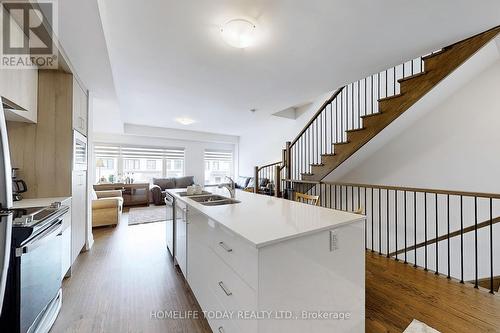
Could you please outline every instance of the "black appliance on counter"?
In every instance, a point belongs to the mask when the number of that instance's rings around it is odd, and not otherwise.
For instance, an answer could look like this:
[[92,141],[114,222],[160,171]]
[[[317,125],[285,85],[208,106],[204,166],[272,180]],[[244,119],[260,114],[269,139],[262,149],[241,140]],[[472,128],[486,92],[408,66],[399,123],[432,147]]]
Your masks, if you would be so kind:
[[22,200],[22,193],[28,192],[27,191],[27,186],[24,180],[18,178],[17,174],[19,169],[17,168],[12,168],[12,189],[13,201],[18,201]]
[[48,332],[58,315],[61,305],[61,251],[62,221],[64,216],[70,209],[66,206],[62,206],[57,202],[48,207],[44,207],[21,209],[12,209],[13,219],[12,237],[7,281],[2,313],[0,317],[0,331],[16,333],[38,333]]

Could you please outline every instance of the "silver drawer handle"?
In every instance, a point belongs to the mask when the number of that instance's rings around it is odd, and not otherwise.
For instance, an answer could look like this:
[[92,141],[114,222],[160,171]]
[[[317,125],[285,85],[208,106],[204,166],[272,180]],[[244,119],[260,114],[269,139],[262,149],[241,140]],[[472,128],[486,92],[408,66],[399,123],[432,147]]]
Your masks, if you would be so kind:
[[231,296],[232,294],[232,292],[231,292],[227,289],[222,281],[221,281],[218,283],[221,288],[225,293],[227,296]]
[[228,252],[232,252],[233,250],[227,246],[224,242],[220,241],[222,242],[219,242],[219,246],[221,246],[224,250]]
[[222,326],[218,328],[218,332],[221,333],[225,333],[225,332]]

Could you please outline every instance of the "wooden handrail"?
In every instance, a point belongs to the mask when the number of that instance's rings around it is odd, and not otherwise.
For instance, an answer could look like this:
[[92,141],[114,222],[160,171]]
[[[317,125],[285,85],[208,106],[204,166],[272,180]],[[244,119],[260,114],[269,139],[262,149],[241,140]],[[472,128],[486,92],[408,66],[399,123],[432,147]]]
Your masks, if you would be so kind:
[[290,148],[294,146],[294,145],[311,125],[319,116],[324,110],[326,107],[328,105],[341,93],[344,88],[345,87],[340,87],[342,88],[337,89],[329,99],[325,101],[322,105],[310,120],[299,133],[296,137],[292,142],[290,146]]
[[279,161],[278,162],[272,163],[259,167],[258,166],[258,171],[259,171],[267,167],[270,167],[281,164],[283,162]]
[[[472,225],[463,229],[463,231],[459,230],[453,232],[448,235],[448,234],[443,235],[433,239],[426,242],[422,242],[412,246],[393,252],[389,254],[390,257],[398,255],[407,252],[412,251],[416,249],[442,241],[464,234],[471,232],[476,230],[476,226]],[[477,230],[482,229],[480,228],[488,227],[495,224],[500,222],[500,216],[491,220],[487,220],[483,222],[477,224]]]
[[324,184],[341,186],[356,187],[366,188],[383,189],[388,190],[427,193],[449,195],[462,196],[484,198],[500,199],[500,194],[478,192],[458,191],[435,189],[422,188],[404,187],[395,186],[373,185],[368,184],[346,183],[337,182],[319,181],[310,181],[290,179],[284,179],[285,181],[293,183],[316,184]]

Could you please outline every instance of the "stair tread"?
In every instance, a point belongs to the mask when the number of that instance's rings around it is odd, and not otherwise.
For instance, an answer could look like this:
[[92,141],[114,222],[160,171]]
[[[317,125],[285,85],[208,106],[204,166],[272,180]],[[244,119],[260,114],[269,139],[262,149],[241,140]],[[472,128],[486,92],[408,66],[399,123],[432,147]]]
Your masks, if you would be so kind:
[[302,176],[311,176],[315,174],[312,173],[301,173]]
[[365,130],[367,128],[365,127],[361,127],[363,128],[354,129],[346,130],[346,133],[356,132]]
[[381,115],[384,112],[379,111],[379,112],[374,113],[361,116],[359,117],[363,119],[364,119],[375,116]]
[[310,166],[314,166],[319,167],[326,165],[323,163],[311,163]]
[[435,57],[444,53],[448,50],[448,47],[445,47],[440,50],[436,52],[430,54],[422,57],[423,62],[424,61],[429,59]]
[[351,143],[348,141],[343,142],[333,143],[333,145],[343,145]]
[[429,72],[428,71],[424,71],[413,75],[402,78],[397,80],[399,84],[406,81],[411,80],[418,77],[425,75]]
[[384,101],[393,99],[398,98],[404,95],[404,93],[400,93],[395,95],[379,99],[378,101],[379,103]]
[[321,156],[330,157],[332,157],[336,155],[335,153],[330,153],[332,154],[329,153],[325,153],[327,154],[321,154]]

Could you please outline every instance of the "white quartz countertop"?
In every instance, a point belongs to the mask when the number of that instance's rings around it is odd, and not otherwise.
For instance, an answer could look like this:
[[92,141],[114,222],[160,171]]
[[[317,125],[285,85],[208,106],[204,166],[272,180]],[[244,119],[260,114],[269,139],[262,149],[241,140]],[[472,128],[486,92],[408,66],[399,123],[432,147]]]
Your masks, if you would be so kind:
[[63,203],[65,201],[69,199],[71,199],[71,197],[50,197],[46,198],[42,198],[24,199],[20,201],[15,201],[13,204],[13,208],[18,209],[28,208],[35,207],[44,207],[48,206],[52,203],[55,202],[59,202]]
[[[185,189],[173,189],[167,191],[183,202],[199,211],[245,239],[257,248],[278,242],[314,233],[339,227],[346,224],[364,221],[366,216],[306,204],[284,199],[237,190],[235,198],[241,203],[218,206],[205,206],[187,197],[182,197],[177,193],[185,191]],[[206,191],[229,197],[229,192],[225,189],[220,189],[213,187],[207,187]]]

